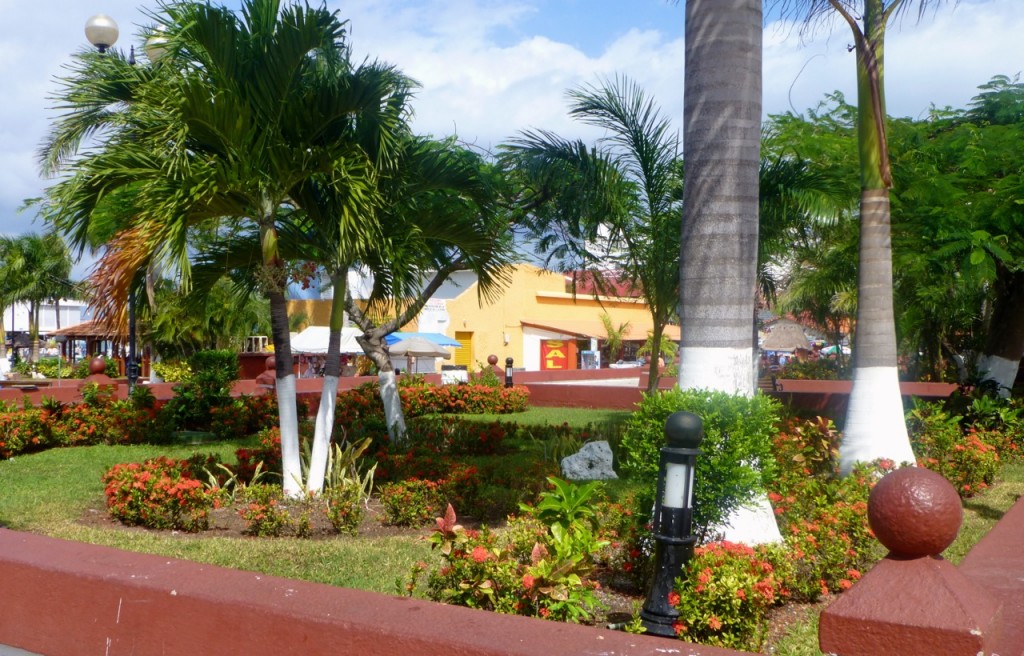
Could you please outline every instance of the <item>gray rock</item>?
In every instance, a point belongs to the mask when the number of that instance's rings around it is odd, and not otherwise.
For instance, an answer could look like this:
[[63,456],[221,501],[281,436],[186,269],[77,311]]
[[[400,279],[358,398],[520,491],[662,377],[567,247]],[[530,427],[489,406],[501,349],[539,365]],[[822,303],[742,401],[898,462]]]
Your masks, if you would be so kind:
[[577,453],[563,458],[561,462],[561,470],[564,478],[568,480],[600,480],[617,479],[618,477],[613,468],[613,454],[607,441],[587,442]]

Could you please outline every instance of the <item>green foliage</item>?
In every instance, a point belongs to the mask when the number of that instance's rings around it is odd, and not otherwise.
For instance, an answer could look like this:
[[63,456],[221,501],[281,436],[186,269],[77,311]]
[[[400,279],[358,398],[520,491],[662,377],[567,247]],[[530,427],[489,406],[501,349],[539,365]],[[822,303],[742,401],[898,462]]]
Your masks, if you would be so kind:
[[269,484],[257,484],[247,486],[243,489],[240,496],[243,505],[238,511],[239,516],[243,518],[247,524],[246,533],[250,535],[265,537],[278,537],[295,528],[291,515],[282,502],[283,496],[281,486]]
[[380,500],[383,506],[386,523],[398,526],[422,526],[427,524],[442,511],[445,502],[442,487],[435,481],[411,479],[380,486],[379,491]]
[[211,415],[214,408],[233,407],[235,403],[230,396],[231,387],[238,377],[239,369],[238,356],[234,351],[201,351],[193,354],[188,363],[192,373],[188,379],[174,388],[175,394],[164,409],[177,430],[206,430],[210,428],[212,419]]
[[342,534],[351,535],[356,535],[360,524],[365,516],[365,502],[362,489],[352,481],[330,487],[324,492],[323,497],[327,505],[327,516],[335,530]]
[[497,389],[504,387],[504,378],[497,373],[491,365],[481,362],[477,362],[478,370],[473,376],[473,381],[475,384]]
[[882,555],[867,523],[867,498],[875,482],[895,465],[890,461],[858,465],[847,477],[838,476],[838,448],[840,437],[831,421],[820,417],[813,420],[786,422],[775,439],[775,456],[779,465],[779,476],[769,484],[769,496],[791,557],[787,562],[777,562],[777,566],[791,596],[797,601],[814,601],[821,595],[844,590],[872,563]]
[[415,567],[406,590],[413,592],[424,570],[428,569],[426,593],[431,600],[512,614],[528,615],[562,621],[579,622],[589,620],[600,603],[595,594],[596,583],[588,579],[592,563],[592,554],[605,545],[594,538],[588,527],[577,524],[574,530],[567,530],[558,522],[546,527],[534,517],[510,520],[508,529],[499,536],[484,528],[479,531],[465,529],[457,524],[454,510],[450,504],[444,516],[436,519],[437,528],[429,540],[441,556],[441,565],[431,568],[424,563]]
[[35,366],[36,372],[47,378],[70,378],[73,371],[68,362],[61,357],[40,357]]
[[963,427],[963,417],[951,415],[941,402],[928,403],[919,401],[908,414],[908,430],[919,465],[940,473],[952,483],[962,497],[970,497],[987,488],[993,481],[999,465],[999,452],[1001,448],[1009,453],[1019,453],[1019,445],[1007,439],[1007,433],[971,426]]
[[552,476],[546,479],[552,489],[541,493],[537,504],[533,506],[524,504],[519,507],[522,511],[532,515],[541,522],[550,526],[557,524],[567,531],[578,530],[588,527],[592,530],[597,529],[597,517],[593,504],[603,495],[603,485],[599,480],[579,485]]
[[[74,367],[64,374],[66,377],[83,379],[90,375],[90,367],[92,359],[87,357],[81,359],[75,363]],[[119,362],[115,359],[109,358],[104,358],[104,369],[103,373],[109,377],[116,378],[120,376]]]
[[166,361],[153,362],[151,366],[158,376],[166,382],[184,382],[188,381],[192,373],[191,367],[187,361],[173,360],[164,360]]
[[143,526],[156,529],[173,529],[191,532],[205,530],[209,524],[209,511],[219,503],[217,495],[206,490],[201,482],[189,474],[187,461],[158,457],[144,462],[115,465],[103,475],[108,512],[113,517],[126,524]]
[[689,641],[748,651],[759,651],[766,635],[768,611],[782,599],[785,589],[772,564],[786,558],[777,548],[764,546],[756,549],[743,545],[726,542],[715,542],[696,549],[686,568],[686,576],[679,581],[668,599],[680,613],[675,627],[678,637]]
[[759,395],[752,398],[705,390],[676,390],[644,395],[637,411],[627,423],[621,446],[622,455],[620,459],[623,471],[635,478],[652,482],[656,480],[660,447],[665,444],[664,427],[669,414],[681,410],[695,413],[703,420],[704,440],[701,446],[701,455],[697,457],[694,522],[698,535],[702,535],[721,522],[736,508],[751,500],[775,476],[776,464],[772,455],[771,442],[779,418],[780,404],[767,396]]

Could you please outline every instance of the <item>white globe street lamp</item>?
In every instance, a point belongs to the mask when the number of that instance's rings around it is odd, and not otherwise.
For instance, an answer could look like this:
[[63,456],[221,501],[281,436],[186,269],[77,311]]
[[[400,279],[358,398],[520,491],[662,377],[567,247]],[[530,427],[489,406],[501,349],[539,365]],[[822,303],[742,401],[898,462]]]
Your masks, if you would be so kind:
[[85,27],[85,33],[87,40],[99,50],[99,52],[103,53],[116,42],[119,35],[117,23],[111,18],[104,14],[96,14],[87,20]]

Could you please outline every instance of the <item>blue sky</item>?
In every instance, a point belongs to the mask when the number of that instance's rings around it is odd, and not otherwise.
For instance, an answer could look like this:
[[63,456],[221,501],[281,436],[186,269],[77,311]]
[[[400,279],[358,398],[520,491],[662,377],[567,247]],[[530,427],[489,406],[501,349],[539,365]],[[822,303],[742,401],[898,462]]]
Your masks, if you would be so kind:
[[[546,128],[568,137],[594,138],[597,134],[569,121],[565,111],[565,89],[621,73],[639,82],[681,129],[683,76],[683,0],[674,5],[664,0],[328,0],[327,5],[351,20],[351,40],[355,53],[393,63],[423,84],[415,102],[415,130],[440,136],[451,134],[489,150],[525,128]],[[91,14],[103,12],[118,20],[122,35],[115,47],[127,49],[146,20],[139,6],[154,8],[157,3],[134,0],[0,0],[5,20],[0,30],[0,73],[5,95],[0,111],[0,234],[40,230],[30,212],[17,213],[24,199],[40,195],[48,182],[38,176],[34,154],[54,115],[46,98],[70,53],[86,45],[82,27]],[[1019,0],[962,0],[955,8],[947,2],[920,22],[908,19],[888,33],[886,71],[889,112],[899,116],[923,116],[931,105],[963,107],[983,83],[996,74],[1014,75],[1024,68],[1024,13]],[[768,19],[764,39],[764,113],[803,112],[837,89],[854,98],[854,64],[847,27],[837,24],[835,31],[819,30],[814,39],[803,39],[793,26]]]

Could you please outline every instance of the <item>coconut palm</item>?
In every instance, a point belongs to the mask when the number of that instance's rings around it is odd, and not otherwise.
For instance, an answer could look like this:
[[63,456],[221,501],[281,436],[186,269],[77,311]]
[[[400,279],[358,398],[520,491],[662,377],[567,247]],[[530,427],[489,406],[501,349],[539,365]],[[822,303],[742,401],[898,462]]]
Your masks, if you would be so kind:
[[[121,57],[82,54],[58,98],[66,111],[44,149],[44,167],[65,166],[72,176],[55,187],[50,203],[58,209],[53,223],[83,242],[90,229],[90,219],[105,197],[116,192],[135,194],[130,229],[121,232],[117,250],[109,249],[103,279],[117,307],[122,308],[132,283],[154,258],[177,272],[186,289],[190,283],[189,240],[195,229],[217,225],[230,232],[250,227],[258,232],[260,248],[256,276],[269,302],[275,351],[285,493],[298,496],[302,489],[295,400],[285,292],[287,271],[280,247],[280,231],[295,214],[284,210],[293,190],[306,179],[317,174],[337,184],[364,185],[365,158],[350,143],[337,140],[355,113],[381,111],[380,99],[385,96],[394,72],[387,66],[368,65],[375,74],[353,75],[343,48],[344,22],[327,9],[295,4],[282,7],[278,0],[245,0],[239,16],[225,8],[195,3],[164,3],[155,17],[167,41],[168,53],[152,66],[128,66]],[[102,147],[73,159],[82,138],[101,130],[106,139]]]
[[897,370],[897,350],[893,304],[890,192],[892,184],[886,127],[884,72],[884,47],[886,28],[890,21],[917,4],[919,18],[930,7],[940,5],[942,0],[850,0],[777,0],[773,4],[790,13],[803,13],[808,26],[836,16],[850,28],[855,50],[858,87],[858,139],[860,158],[860,244],[858,273],[857,340],[854,346],[853,382],[840,453],[841,471],[847,474],[856,462],[885,458],[900,462],[915,462],[906,428]]

